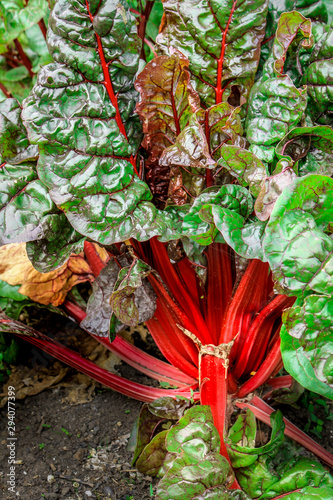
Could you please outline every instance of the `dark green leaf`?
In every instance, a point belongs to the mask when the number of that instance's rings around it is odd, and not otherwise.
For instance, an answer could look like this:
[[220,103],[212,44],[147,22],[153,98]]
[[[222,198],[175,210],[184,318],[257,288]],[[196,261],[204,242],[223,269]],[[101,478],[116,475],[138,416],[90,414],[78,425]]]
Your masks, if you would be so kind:
[[237,445],[246,446],[254,449],[255,444],[256,430],[256,422],[255,417],[253,413],[250,409],[246,409],[246,413],[240,415],[237,419],[234,425],[229,429],[228,437],[232,444]]
[[333,319],[333,301],[330,296],[310,295],[303,300],[299,299],[293,307],[284,312],[283,317],[285,327],[281,333],[281,350],[286,369],[291,374],[305,387],[313,391],[333,399],[333,343],[332,339]]
[[333,65],[332,60],[333,48],[332,31],[328,30],[324,36],[322,36],[313,49],[310,60],[306,67],[301,83],[306,85],[308,90],[308,104],[307,111],[313,121],[323,125],[333,125],[332,113],[333,109],[332,99],[333,93],[332,88],[333,82],[332,69]]
[[83,251],[83,249],[85,238],[83,237],[72,228],[63,214],[60,214],[52,227],[53,231],[49,234],[47,239],[42,239],[35,241],[28,242],[26,246],[27,255],[35,268],[42,273],[46,273],[59,267],[68,260],[71,254],[78,254]]
[[209,223],[203,221],[199,213],[204,206],[209,204],[218,205],[219,207],[226,208],[240,215],[245,218],[249,216],[253,209],[253,204],[252,197],[248,190],[240,186],[234,185],[225,185],[220,187],[216,186],[206,189],[201,195],[197,197],[185,216],[183,222],[182,233],[191,239],[202,245],[208,245],[213,241],[218,232],[216,228]]
[[[262,496],[260,496],[260,500],[269,499],[282,494],[290,492],[297,489],[303,488],[307,486],[316,487],[329,487],[333,493],[333,478],[325,468],[318,462],[312,459],[306,457],[297,459],[296,463],[285,463],[283,467],[279,472],[280,477],[278,481],[268,488]],[[308,498],[307,496],[303,496],[303,498]]]
[[154,431],[157,425],[162,419],[152,414],[149,410],[149,404],[144,404],[142,408],[135,424],[133,428],[131,438],[132,446],[130,450],[134,452],[133,463],[134,464],[145,448],[150,442],[152,440]]
[[329,294],[333,291],[332,264],[333,241],[325,232],[333,215],[332,191],[333,181],[330,177],[315,175],[308,175],[304,177],[295,179],[291,185],[287,186],[275,204],[263,241],[264,254],[272,269],[277,288],[287,294],[300,296],[305,292],[314,292],[324,294]]
[[[233,468],[247,467],[255,463],[260,456],[270,457],[274,457],[282,443],[284,439],[284,430],[285,426],[282,414],[279,410],[271,414],[270,418],[272,429],[271,439],[268,443],[260,447],[256,448],[253,447],[253,438],[249,442],[249,446],[244,446],[237,444],[229,443],[230,448],[228,452]],[[241,426],[242,422],[238,425]]]
[[241,185],[245,187],[249,186],[249,188],[254,197],[258,196],[261,184],[268,174],[266,167],[253,153],[237,146],[231,145],[223,145],[220,149],[220,154],[221,158],[219,159],[218,164],[229,171],[238,181]]

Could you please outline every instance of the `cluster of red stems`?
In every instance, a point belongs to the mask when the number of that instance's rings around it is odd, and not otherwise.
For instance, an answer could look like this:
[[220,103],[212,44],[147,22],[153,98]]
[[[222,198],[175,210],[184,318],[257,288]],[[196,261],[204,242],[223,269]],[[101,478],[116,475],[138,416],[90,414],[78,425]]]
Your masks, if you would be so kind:
[[[258,260],[251,260],[239,280],[235,271],[234,253],[227,245],[213,244],[207,247],[206,253],[208,264],[206,286],[201,287],[191,262],[186,258],[172,265],[165,245],[154,238],[145,243],[131,242],[136,256],[148,263],[158,274],[151,273],[148,278],[157,296],[157,307],[154,317],[145,323],[158,347],[169,363],[153,357],[118,335],[112,343],[108,338],[92,335],[95,339],[130,365],[154,379],[168,383],[178,389],[165,389],[143,385],[109,372],[45,335],[35,331],[25,338],[53,356],[110,388],[140,401],[150,402],[163,396],[183,396],[210,406],[216,426],[221,436],[221,454],[228,458],[227,447],[224,441],[227,410],[229,394],[239,408],[250,408],[259,419],[269,425],[269,416],[275,410],[256,395],[249,402],[241,400],[267,382],[273,389],[291,386],[292,380],[290,376],[275,377],[282,367],[279,335],[282,311],[293,304],[294,298],[274,294],[272,280],[268,265]],[[299,429],[285,419],[285,434],[312,451],[329,465],[333,466],[333,457]],[[84,254],[96,278],[106,264],[102,261],[93,244],[85,241]],[[80,323],[87,314],[76,302],[67,300],[62,304],[70,316]],[[263,398],[269,400],[270,392]],[[118,258],[110,253],[110,258]]]

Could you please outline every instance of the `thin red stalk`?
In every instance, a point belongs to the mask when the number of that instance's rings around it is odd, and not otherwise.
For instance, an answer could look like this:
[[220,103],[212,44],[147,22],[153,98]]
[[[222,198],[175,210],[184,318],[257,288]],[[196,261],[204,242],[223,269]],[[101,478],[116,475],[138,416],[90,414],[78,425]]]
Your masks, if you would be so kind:
[[38,24],[43,35],[45,40],[46,40],[47,36],[47,29],[45,23],[43,19],[41,19],[38,23]]
[[89,242],[85,241],[84,244],[84,252],[85,256],[94,275],[96,277],[100,274],[101,270],[105,267],[106,263],[101,259],[93,244]]
[[293,378],[289,375],[285,375],[287,376],[282,376],[274,378],[271,378],[267,380],[267,384],[268,384],[275,389],[287,387],[291,387],[293,380]]
[[7,98],[11,98],[12,96],[11,94],[7,89],[4,84],[0,82],[0,89],[4,94]]
[[229,343],[237,334],[237,337],[231,354],[236,353],[243,342],[253,315],[259,310],[264,296],[267,297],[268,275],[268,265],[258,260],[252,260],[248,266],[241,280],[226,312],[220,336],[219,343]]
[[[208,113],[209,112],[205,111],[205,132],[207,143],[209,149],[209,153],[211,154],[210,137],[210,129],[209,124]],[[208,167],[206,170],[206,187],[211,187],[214,183],[213,175],[211,170]]]
[[[104,77],[103,83],[106,89],[111,102],[114,107],[116,111],[116,121],[119,129],[121,133],[125,138],[128,141],[126,130],[121,116],[118,104],[118,100],[117,96],[114,92],[112,83],[111,78],[109,73],[108,64],[106,61],[101,40],[99,35],[95,32],[97,43],[97,49],[100,59]],[[89,5],[88,0],[86,0],[86,6],[90,20],[93,26],[93,21],[94,17],[91,12]],[[132,154],[129,159],[135,171],[136,175],[139,175],[137,171],[136,164],[136,160]]]
[[[184,322],[183,326],[196,334],[203,343],[212,343],[211,335],[205,323],[198,305],[190,294],[184,287],[171,263],[166,250],[163,244],[158,242],[156,238],[152,238],[150,241],[154,259],[154,268],[157,270],[175,298],[177,302],[184,311],[183,317],[188,326]],[[196,331],[191,330],[194,324],[196,327]],[[154,284],[151,280],[152,274],[148,276],[154,287]],[[164,297],[168,300],[166,296]]]
[[32,70],[32,66],[30,61],[28,57],[25,53],[18,39],[14,39],[14,43],[22,61],[28,72],[31,78],[34,77],[34,74]]
[[[14,324],[12,333],[24,339],[40,348],[44,351],[50,354],[59,360],[74,368],[106,386],[139,401],[150,402],[160,397],[169,396],[174,397],[181,395],[191,399],[192,395],[190,390],[175,390],[161,389],[147,386],[131,381],[127,380],[104,369],[96,365],[92,362],[74,351],[49,338],[45,335],[22,324],[11,320],[1,319],[0,323],[4,322]],[[199,393],[193,395],[195,399],[199,399]],[[7,328],[6,332],[11,332],[10,328]],[[26,333],[22,333],[24,327]],[[15,328],[17,324],[19,328]],[[20,329],[21,333],[17,333]]]
[[[151,11],[155,2],[155,0],[147,0],[145,8],[143,14],[140,14],[140,19],[138,29],[138,35],[142,40],[143,43],[145,39],[146,28],[147,24]],[[142,43],[141,51],[140,58],[146,61],[146,59],[144,49],[144,44]]]
[[[283,418],[285,425],[285,435],[286,435],[294,440],[316,455],[331,467],[333,467],[333,455],[327,451],[287,419]],[[269,417],[275,410],[255,395],[250,404],[237,402],[236,406],[240,408],[247,408],[251,409],[257,418],[268,425],[270,425],[270,419]]]
[[239,354],[235,361],[235,367],[233,373],[236,378],[240,378],[244,372],[249,372],[253,370],[255,362],[255,354],[259,351],[265,353],[269,339],[269,335],[275,321],[281,314],[284,309],[293,303],[294,299],[291,299],[283,295],[279,295],[274,297],[272,301],[263,308],[254,320],[248,331],[243,343],[242,348],[237,354]]
[[190,385],[193,387],[198,385],[198,380],[185,374],[177,368],[170,364],[156,358],[136,347],[124,338],[117,336],[112,343],[106,338],[98,339],[100,338],[94,336],[94,338],[114,353],[121,359],[139,371],[154,379],[167,382],[178,387],[185,387]]
[[[136,369],[155,379],[168,382],[172,385],[180,387],[188,385],[194,385],[198,383],[196,379],[187,375],[174,366],[151,356],[119,336],[117,336],[111,344],[108,338],[99,337],[89,334],[96,340],[113,352],[120,358]],[[79,323],[86,317],[86,313],[78,306],[66,300],[63,305],[68,313]]]
[[272,375],[272,373],[281,360],[280,339],[278,338],[274,346],[268,354],[256,374],[249,379],[246,383],[242,385],[238,392],[236,393],[235,397],[240,398],[244,397],[255,390],[267,381]]
[[223,34],[221,51],[220,56],[218,60],[217,74],[216,97],[216,104],[222,103],[222,97],[224,88],[222,88],[223,72],[223,65],[226,47],[227,47],[226,39],[231,21],[237,4],[237,0],[234,0],[230,13],[229,19],[228,19],[226,27]]
[[213,244],[208,247],[206,254],[208,261],[207,292],[205,316],[205,321],[213,339],[213,343],[218,344],[223,322],[224,315],[231,297],[233,286],[233,282],[231,268],[231,263],[227,245]]

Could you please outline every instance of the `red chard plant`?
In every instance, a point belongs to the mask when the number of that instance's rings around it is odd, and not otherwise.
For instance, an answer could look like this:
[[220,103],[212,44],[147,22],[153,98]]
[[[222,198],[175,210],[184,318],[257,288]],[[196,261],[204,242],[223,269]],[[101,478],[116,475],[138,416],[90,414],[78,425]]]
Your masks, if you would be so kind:
[[[295,383],[333,400],[333,242],[332,238],[333,194],[333,36],[325,1],[220,0],[172,0],[139,2],[120,0],[56,0],[49,18],[47,44],[53,62],[41,68],[34,86],[22,105],[10,97],[0,102],[0,244],[26,243],[26,253],[38,273],[68,272],[67,290],[80,281],[91,281],[92,291],[87,304],[75,288],[56,302],[93,337],[132,366],[170,388],[157,388],[126,380],[99,367],[76,352],[18,321],[19,311],[30,301],[24,296],[17,307],[18,287],[0,280],[1,331],[14,333],[109,387],[145,403],[133,431],[131,444],[137,469],[160,478],[156,499],[329,499],[333,498],[333,479],[324,466],[303,454],[298,442],[333,467],[332,456],[267,404],[277,388],[292,393]],[[125,340],[119,332],[144,321],[166,362],[153,357]],[[256,448],[256,417],[272,427],[271,439]],[[265,383],[271,390],[262,399],[254,392]],[[245,410],[231,426],[231,415],[236,407]],[[283,366],[290,375],[277,376]]]

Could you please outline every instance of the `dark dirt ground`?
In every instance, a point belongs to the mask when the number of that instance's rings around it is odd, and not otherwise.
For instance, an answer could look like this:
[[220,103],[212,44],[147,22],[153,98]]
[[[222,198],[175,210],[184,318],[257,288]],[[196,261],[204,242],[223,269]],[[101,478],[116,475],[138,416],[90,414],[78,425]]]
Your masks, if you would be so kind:
[[[127,440],[142,404],[92,382],[82,374],[78,376],[74,370],[69,369],[27,343],[20,341],[21,347],[20,366],[12,371],[18,394],[28,392],[39,383],[46,386],[53,381],[52,386],[35,395],[29,395],[23,399],[17,399],[15,408],[16,436],[16,493],[8,492],[7,480],[9,471],[8,456],[7,403],[0,411],[0,498],[6,500],[17,498],[23,500],[84,500],[88,499],[109,500],[146,500],[153,499],[156,481],[137,472],[131,464],[132,454],[126,451]],[[127,378],[135,378],[138,382],[147,383],[147,378],[125,365],[117,366],[117,359],[105,359],[82,340],[88,336],[77,328],[68,318],[59,317],[55,318],[46,316],[41,320],[36,320],[36,328],[52,336],[61,337],[73,348],[80,346],[91,359],[99,359],[112,365]],[[319,409],[318,418],[322,418],[324,422],[321,439],[308,434],[333,454],[333,422],[324,418]],[[286,417],[302,428],[309,422],[309,411],[305,408],[294,409],[285,405],[280,407]],[[60,381],[56,377],[60,371],[63,375]],[[137,342],[142,342],[140,336],[136,334]]]

